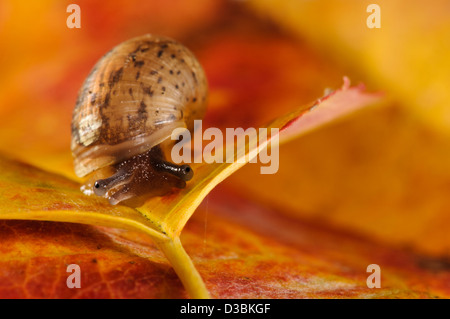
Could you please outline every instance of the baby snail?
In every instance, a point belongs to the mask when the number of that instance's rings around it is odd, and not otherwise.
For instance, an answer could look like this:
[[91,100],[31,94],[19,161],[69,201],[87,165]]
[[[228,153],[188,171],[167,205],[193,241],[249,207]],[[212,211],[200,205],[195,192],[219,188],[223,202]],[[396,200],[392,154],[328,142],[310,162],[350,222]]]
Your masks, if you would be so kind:
[[176,142],[171,139],[172,131],[177,128],[186,128],[192,132],[194,128],[194,120],[202,119],[206,110],[208,87],[205,74],[201,66],[191,51],[173,39],[152,35],[144,35],[124,42],[118,45],[101,58],[93,68],[81,88],[76,103],[71,124],[72,136],[71,148],[74,159],[75,173],[80,177],[86,177],[88,182],[80,189],[87,194],[95,194],[106,198],[114,205],[122,201],[126,204],[151,196],[162,196],[170,192],[175,188],[184,188],[193,175],[190,165],[177,165],[167,160],[166,152]]

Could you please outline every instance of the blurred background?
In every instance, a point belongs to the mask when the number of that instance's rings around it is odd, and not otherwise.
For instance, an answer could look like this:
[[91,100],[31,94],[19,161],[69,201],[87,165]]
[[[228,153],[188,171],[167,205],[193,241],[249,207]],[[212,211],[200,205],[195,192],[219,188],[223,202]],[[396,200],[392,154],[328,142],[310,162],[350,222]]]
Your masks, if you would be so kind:
[[[257,127],[276,117],[322,96],[326,88],[341,87],[343,76],[348,76],[354,85],[363,81],[370,91],[381,91],[386,94],[383,102],[282,146],[280,150],[280,171],[274,175],[259,175],[259,165],[248,165],[227,179],[215,192],[224,191],[245,197],[297,219],[328,225],[370,238],[379,242],[430,256],[446,267],[450,249],[450,102],[450,2],[435,0],[431,6],[422,1],[375,1],[381,7],[381,29],[369,29],[366,24],[368,5],[374,1],[352,0],[269,0],[227,1],[223,0],[113,1],[3,1],[0,6],[0,152],[42,168],[75,179],[70,151],[70,129],[71,115],[79,88],[95,62],[115,45],[129,38],[147,33],[161,34],[175,38],[190,48],[198,57],[206,71],[210,87],[210,101],[206,122],[207,126],[226,127]],[[72,2],[81,7],[81,29],[69,29],[66,25],[67,7]]]

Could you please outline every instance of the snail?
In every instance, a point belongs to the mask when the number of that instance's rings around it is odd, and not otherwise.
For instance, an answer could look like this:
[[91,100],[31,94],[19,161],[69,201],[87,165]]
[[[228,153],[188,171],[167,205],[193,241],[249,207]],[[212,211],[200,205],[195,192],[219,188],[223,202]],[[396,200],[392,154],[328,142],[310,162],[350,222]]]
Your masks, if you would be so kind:
[[72,140],[71,145],[76,176],[89,178],[81,190],[87,194],[94,194],[107,198],[111,204],[132,202],[134,198],[140,198],[148,196],[163,196],[177,188],[184,188],[193,175],[190,165],[178,165],[167,160],[166,151],[175,142],[171,140],[172,131],[177,128],[185,128],[193,132],[194,120],[203,118],[206,110],[208,87],[205,74],[200,64],[191,51],[173,39],[148,34],[128,40],[116,46],[98,61],[86,79],[79,92],[72,118]]

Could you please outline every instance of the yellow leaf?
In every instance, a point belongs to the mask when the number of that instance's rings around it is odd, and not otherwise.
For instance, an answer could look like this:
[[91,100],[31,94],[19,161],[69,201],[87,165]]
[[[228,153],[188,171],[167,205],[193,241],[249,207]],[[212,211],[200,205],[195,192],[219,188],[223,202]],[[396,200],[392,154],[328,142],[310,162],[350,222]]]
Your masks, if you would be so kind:
[[[237,150],[238,157],[233,163],[191,164],[195,174],[190,185],[175,195],[169,197],[154,197],[148,200],[143,206],[138,209],[162,231],[170,237],[175,237],[179,235],[186,222],[206,195],[219,183],[257,155],[255,148],[251,149],[249,147],[254,141],[258,142],[259,136],[255,135],[248,140],[244,148]],[[339,117],[346,115],[355,110],[374,103],[380,99],[380,94],[372,94],[364,93],[364,86],[350,87],[349,82],[346,78],[342,89],[335,91],[311,104],[300,108],[276,119],[267,128],[279,128],[280,142],[285,142]],[[265,141],[266,146],[271,139]],[[261,144],[260,150],[265,147]]]
[[133,209],[125,206],[112,206],[106,201],[98,197],[90,197],[83,195],[80,191],[80,185],[64,177],[43,171],[30,165],[12,160],[2,156],[0,160],[0,203],[0,219],[40,220],[78,223],[144,231],[155,239],[165,239],[165,235],[153,229],[151,224],[140,213]]
[[446,0],[433,1],[433,6],[420,1],[400,0],[381,0],[375,2],[379,6],[380,18],[380,28],[369,28],[366,21],[373,12],[368,7],[373,1],[347,0],[292,1],[288,0],[254,0],[247,3],[264,17],[269,17],[285,28],[314,44],[339,63],[351,66],[368,81],[395,96],[406,110],[414,114],[433,128],[445,133],[450,133],[450,89],[450,61],[448,57],[450,50],[450,2]]
[[[277,135],[273,135],[268,139],[261,142],[258,135],[252,135],[245,147],[238,148],[237,157],[235,162],[192,165],[196,175],[184,190],[167,196],[150,198],[144,205],[136,210],[125,206],[111,206],[104,199],[85,196],[80,192],[78,184],[63,177],[40,170],[31,166],[0,157],[0,171],[4,172],[0,177],[0,219],[19,219],[57,221],[80,223],[144,231],[149,235],[165,254],[192,298],[208,298],[209,294],[201,278],[189,257],[184,250],[179,239],[180,233],[187,221],[204,198],[215,186],[254,157],[271,141],[276,139]],[[273,121],[267,128],[279,128],[280,140],[284,141],[298,136],[305,132],[358,109],[377,102],[381,95],[365,93],[362,86],[350,87],[347,79],[342,88],[312,103]],[[235,147],[234,143],[223,147]],[[256,142],[260,142],[259,148]],[[279,147],[275,144],[271,147]]]

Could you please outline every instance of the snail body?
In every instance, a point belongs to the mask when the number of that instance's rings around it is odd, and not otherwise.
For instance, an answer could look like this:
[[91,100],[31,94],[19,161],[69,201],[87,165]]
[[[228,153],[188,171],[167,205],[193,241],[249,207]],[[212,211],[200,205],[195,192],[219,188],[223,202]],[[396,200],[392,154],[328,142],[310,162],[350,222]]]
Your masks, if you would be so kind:
[[193,54],[181,44],[169,38],[150,35],[145,35],[123,42],[114,48],[98,61],[81,87],[73,114],[72,123],[72,153],[74,157],[75,173],[80,177],[90,176],[91,182],[84,189],[86,193],[93,192],[97,195],[107,197],[112,205],[142,195],[164,195],[173,188],[183,188],[194,173],[188,165],[177,165],[166,160],[164,150],[170,144],[172,131],[177,128],[186,128],[193,132],[194,120],[204,117],[208,90],[206,77],[202,68]]

